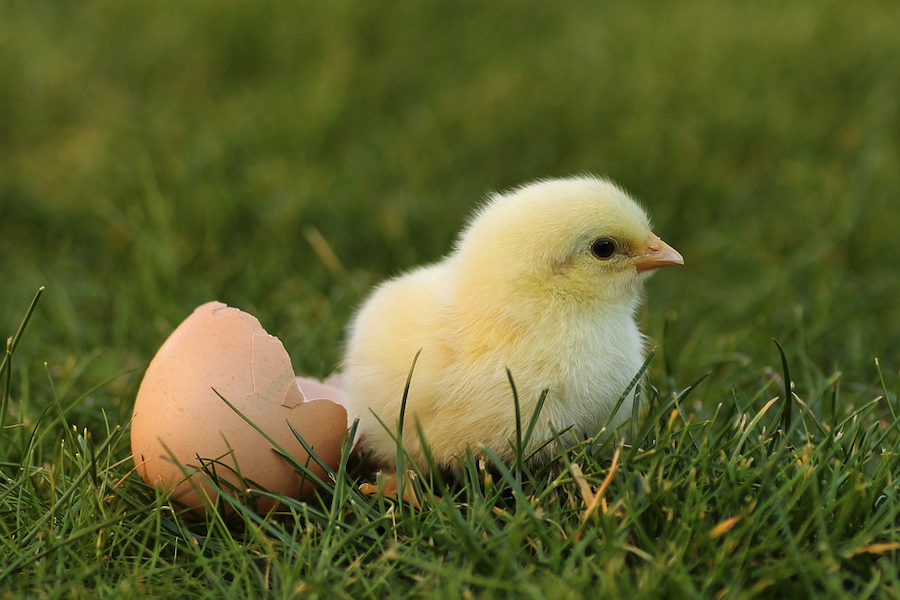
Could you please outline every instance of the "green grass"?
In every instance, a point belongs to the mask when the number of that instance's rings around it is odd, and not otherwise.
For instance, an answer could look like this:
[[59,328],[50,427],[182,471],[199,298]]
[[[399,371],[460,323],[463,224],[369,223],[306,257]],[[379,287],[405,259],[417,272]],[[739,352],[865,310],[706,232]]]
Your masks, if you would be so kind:
[[[89,4],[42,1],[2,3],[0,14],[0,334],[14,337],[39,286],[46,288],[0,375],[0,598],[197,597],[457,597],[822,598],[898,597],[900,541],[898,369],[900,354],[896,231],[900,230],[900,4],[884,0],[859,7],[834,0],[781,2],[485,3],[225,2],[125,4],[103,0]],[[183,521],[131,472],[127,427],[142,370],[171,330],[198,304],[215,298],[251,312],[286,344],[297,372],[326,376],[338,363],[343,326],[371,286],[391,273],[438,258],[484,193],[536,178],[586,171],[608,175],[644,201],[658,233],[685,254],[686,268],[661,273],[649,283],[643,328],[658,344],[643,393],[647,414],[629,427],[633,445],[598,441],[560,450],[550,465],[521,469],[468,462],[458,483],[418,478],[424,509],[359,494],[360,472],[342,468],[320,498],[306,504],[288,500],[284,516],[267,520],[242,512],[236,523]],[[314,249],[318,233],[339,257],[335,266]]]

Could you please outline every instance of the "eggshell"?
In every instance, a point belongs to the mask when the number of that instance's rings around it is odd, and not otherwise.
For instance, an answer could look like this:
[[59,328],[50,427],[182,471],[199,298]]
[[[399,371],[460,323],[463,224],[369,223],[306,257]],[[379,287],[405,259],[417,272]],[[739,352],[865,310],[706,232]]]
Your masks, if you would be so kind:
[[[348,416],[337,387],[310,378],[294,378],[290,360],[280,340],[268,334],[254,316],[216,301],[200,305],[167,339],[149,365],[137,395],[131,427],[131,445],[136,468],[143,480],[171,493],[171,499],[201,514],[216,502],[217,494],[209,474],[213,472],[221,487],[234,496],[247,500],[255,488],[301,498],[308,497],[316,488],[278,454],[272,444],[223,401],[219,393],[298,461],[324,480],[325,472],[307,453],[289,428],[289,422],[330,469],[336,469],[348,430]],[[250,505],[261,511],[269,511],[277,502],[264,496],[254,496]]]

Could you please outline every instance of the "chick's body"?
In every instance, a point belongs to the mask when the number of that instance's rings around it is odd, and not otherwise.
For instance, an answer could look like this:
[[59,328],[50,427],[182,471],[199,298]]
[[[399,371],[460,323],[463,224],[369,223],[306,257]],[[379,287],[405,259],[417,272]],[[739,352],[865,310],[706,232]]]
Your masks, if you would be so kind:
[[544,389],[548,396],[527,452],[550,438],[554,430],[593,435],[608,422],[613,428],[631,415],[632,398],[627,398],[616,415],[609,414],[641,367],[645,346],[634,317],[646,273],[659,266],[681,263],[681,256],[651,233],[646,215],[635,202],[608,181],[587,177],[538,182],[493,198],[478,212],[447,259],[382,283],[365,303],[350,326],[343,375],[346,402],[358,420],[363,443],[377,461],[388,466],[395,463],[397,430],[405,386],[417,352],[407,400],[402,442],[411,459],[425,465],[419,430],[438,465],[453,467],[454,458],[486,446],[506,461],[512,458],[516,427],[515,408],[507,368],[515,383],[524,427],[528,422]]

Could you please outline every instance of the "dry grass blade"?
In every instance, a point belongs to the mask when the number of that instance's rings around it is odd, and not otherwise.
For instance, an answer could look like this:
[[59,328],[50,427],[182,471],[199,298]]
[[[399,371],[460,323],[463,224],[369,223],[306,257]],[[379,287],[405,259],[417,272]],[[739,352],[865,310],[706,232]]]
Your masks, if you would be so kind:
[[620,457],[620,449],[617,448],[613,456],[611,465],[606,476],[595,493],[584,475],[581,468],[577,463],[573,463],[569,466],[569,470],[578,485],[586,510],[583,516],[583,520],[590,518],[599,506],[602,512],[606,514],[607,508],[607,504],[605,499],[605,495],[612,482],[614,477],[618,470]]

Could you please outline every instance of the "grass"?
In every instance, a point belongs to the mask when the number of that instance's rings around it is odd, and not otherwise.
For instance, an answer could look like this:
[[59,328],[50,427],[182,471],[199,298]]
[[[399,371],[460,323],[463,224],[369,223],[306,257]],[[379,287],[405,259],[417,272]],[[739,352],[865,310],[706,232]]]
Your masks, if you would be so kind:
[[[886,0],[869,3],[864,11],[834,0],[742,3],[694,0],[684,3],[396,3],[389,8],[347,0],[332,3],[164,2],[128,5],[103,0],[86,5],[48,2],[4,3],[0,14],[0,332],[17,340],[0,367],[0,598],[39,597],[576,597],[843,598],[898,597],[898,457],[900,338],[895,259],[900,189],[900,43],[895,32],[900,6]],[[369,288],[388,274],[438,258],[484,193],[533,179],[584,171],[609,175],[644,201],[659,233],[686,256],[686,268],[660,274],[650,282],[642,326],[658,345],[643,392],[646,414],[628,426],[632,444],[596,440],[563,449],[543,467],[467,462],[457,483],[417,477],[422,509],[358,493],[363,474],[347,467],[309,504],[286,500],[285,514],[266,520],[242,511],[236,523],[184,521],[132,473],[127,423],[143,369],[166,336],[196,305],[215,298],[250,311],[285,342],[297,372],[326,376],[338,363],[343,326]]]

